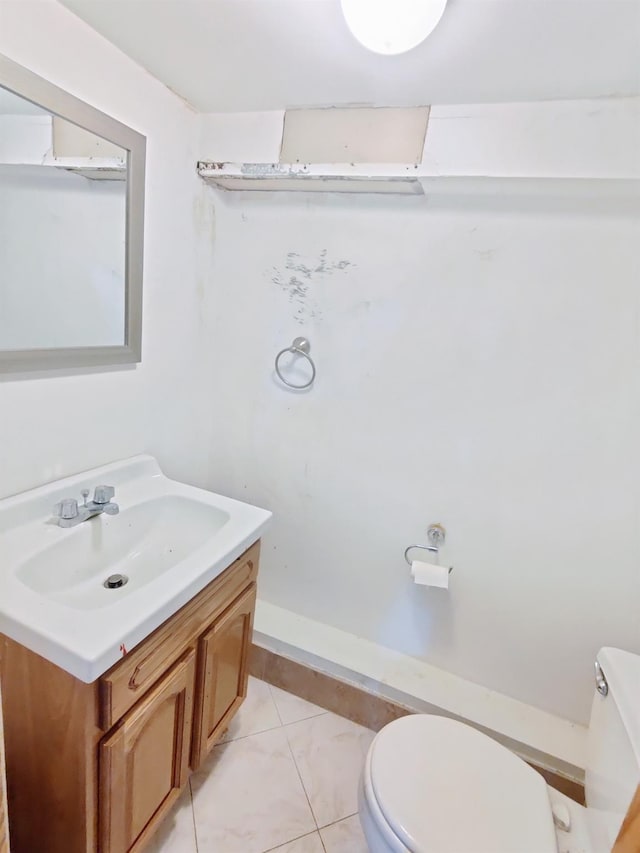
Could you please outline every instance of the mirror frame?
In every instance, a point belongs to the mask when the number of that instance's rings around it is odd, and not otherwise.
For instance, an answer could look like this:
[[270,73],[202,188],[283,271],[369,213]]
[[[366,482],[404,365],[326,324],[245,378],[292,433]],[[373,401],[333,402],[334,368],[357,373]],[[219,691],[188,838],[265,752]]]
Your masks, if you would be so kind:
[[0,86],[46,110],[127,150],[126,224],[125,233],[125,313],[124,344],[113,346],[79,347],[14,350],[0,350],[0,372],[12,372],[139,363],[141,359],[144,210],[146,137],[128,127],[4,56],[0,54]]

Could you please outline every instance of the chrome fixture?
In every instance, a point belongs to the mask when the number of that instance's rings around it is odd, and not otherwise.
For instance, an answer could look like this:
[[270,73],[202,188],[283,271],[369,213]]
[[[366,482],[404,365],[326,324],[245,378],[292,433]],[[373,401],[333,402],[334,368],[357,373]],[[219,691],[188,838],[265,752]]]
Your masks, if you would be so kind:
[[405,560],[410,567],[413,561],[409,557],[409,552],[413,549],[418,549],[427,551],[436,555],[438,555],[439,551],[437,547],[429,545],[411,544],[405,550],[404,554]]
[[434,524],[430,525],[427,531],[427,537],[430,544],[435,547],[436,551],[442,546],[444,545],[446,538],[446,530],[439,522]]
[[108,589],[116,589],[121,587],[125,585],[128,581],[128,577],[122,574],[118,573],[109,576],[104,582],[103,586]]
[[[289,387],[296,390],[303,390],[308,388],[313,384],[316,374],[316,370],[314,362],[309,354],[310,350],[310,343],[305,337],[296,337],[290,346],[283,349],[276,355],[275,362],[275,370],[277,375],[282,382]],[[302,356],[308,361],[312,372],[309,381],[301,385],[297,385],[288,381],[282,374],[279,367],[279,359],[286,353],[291,353]]]
[[75,498],[64,499],[54,506],[54,512],[57,518],[56,522],[61,528],[73,527],[97,515],[104,513],[115,516],[119,511],[119,506],[111,500],[115,494],[114,486],[100,485],[95,487],[93,500],[88,501],[89,489],[82,489],[83,504],[79,506]]
[[609,687],[604,673],[597,659],[595,662],[595,682],[598,693],[604,697],[608,696]]
[[[405,549],[404,556],[405,560],[410,567],[412,565],[412,561],[409,556],[409,552],[413,549],[417,549],[426,551],[435,555],[437,561],[441,546],[444,545],[446,538],[446,529],[440,524],[436,523],[429,526],[427,533],[427,537],[430,545],[412,544]],[[449,567],[449,574],[453,571],[453,567]]]

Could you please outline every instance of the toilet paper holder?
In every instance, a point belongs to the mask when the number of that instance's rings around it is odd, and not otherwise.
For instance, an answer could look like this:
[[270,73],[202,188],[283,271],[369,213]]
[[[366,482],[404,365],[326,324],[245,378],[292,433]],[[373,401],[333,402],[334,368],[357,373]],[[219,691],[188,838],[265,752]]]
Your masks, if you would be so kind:
[[[428,528],[427,535],[430,545],[416,544],[412,544],[407,547],[404,552],[404,559],[410,567],[413,563],[409,557],[409,552],[413,549],[423,550],[429,552],[438,556],[440,548],[444,543],[446,538],[446,530],[441,524],[433,524]],[[449,567],[449,575],[452,571],[454,567]]]

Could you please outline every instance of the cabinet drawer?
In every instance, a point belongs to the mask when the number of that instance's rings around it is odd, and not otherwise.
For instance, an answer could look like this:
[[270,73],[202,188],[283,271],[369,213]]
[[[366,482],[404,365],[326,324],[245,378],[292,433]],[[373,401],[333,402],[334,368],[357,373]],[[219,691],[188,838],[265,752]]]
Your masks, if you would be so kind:
[[256,580],[258,568],[260,543],[258,541],[217,578],[113,667],[99,681],[100,728],[105,732],[126,713],[207,626],[233,602],[245,587]]

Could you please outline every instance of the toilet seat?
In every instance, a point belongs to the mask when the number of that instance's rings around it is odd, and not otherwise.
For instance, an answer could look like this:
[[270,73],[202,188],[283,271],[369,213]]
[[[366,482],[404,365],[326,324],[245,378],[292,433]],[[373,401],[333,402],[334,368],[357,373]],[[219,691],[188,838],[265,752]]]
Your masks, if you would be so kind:
[[376,736],[369,750],[363,778],[364,797],[369,800],[377,829],[392,849],[407,850],[413,853],[557,853],[556,837],[546,783],[540,775],[506,748],[467,725],[442,717],[430,715],[410,715],[389,724]]

